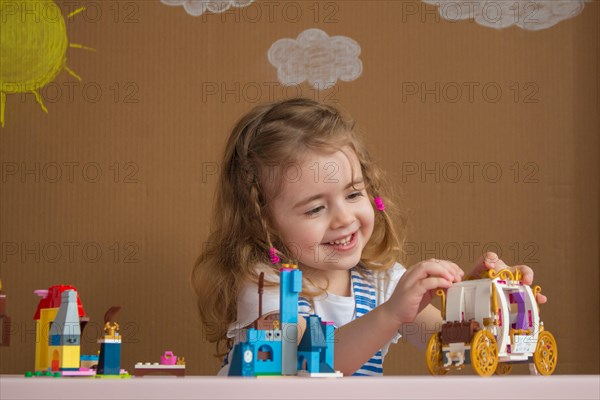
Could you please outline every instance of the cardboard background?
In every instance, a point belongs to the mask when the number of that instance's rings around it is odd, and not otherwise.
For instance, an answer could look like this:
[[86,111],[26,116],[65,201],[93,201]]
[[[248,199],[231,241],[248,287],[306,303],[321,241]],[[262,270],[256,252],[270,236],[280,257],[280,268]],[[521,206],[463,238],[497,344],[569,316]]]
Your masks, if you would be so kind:
[[[598,83],[600,4],[589,2],[581,15],[536,33],[514,27],[498,31],[468,21],[452,23],[439,19],[418,1],[418,14],[407,14],[406,2],[380,1],[291,2],[302,14],[297,18],[285,2],[275,2],[270,16],[266,4],[256,3],[261,16],[249,18],[239,11],[193,18],[180,7],[169,7],[156,1],[58,2],[65,15],[80,4],[88,6],[89,14],[66,21],[69,41],[95,48],[96,52],[68,49],[66,64],[84,79],[80,84],[64,71],[42,93],[50,114],[44,114],[32,95],[7,95],[6,126],[0,130],[2,173],[0,200],[1,276],[14,329],[11,348],[0,348],[0,373],[20,373],[33,368],[35,332],[33,317],[38,300],[32,291],[60,283],[76,285],[91,322],[82,340],[82,353],[95,353],[103,314],[112,304],[124,307],[117,318],[126,341],[122,348],[122,366],[131,371],[136,361],[156,361],[165,349],[185,357],[189,374],[215,374],[220,364],[202,334],[188,277],[207,234],[218,165],[225,138],[236,120],[256,103],[300,95],[331,103],[351,113],[366,137],[371,151],[410,204],[412,223],[405,266],[429,257],[448,258],[467,269],[484,250],[498,251],[507,262],[530,264],[550,301],[542,307],[542,320],[557,339],[560,355],[557,374],[598,373],[599,146]],[[277,84],[276,73],[265,53],[276,39],[295,36],[311,27],[355,39],[362,47],[363,76],[352,82],[339,82],[334,88],[320,92],[305,84],[285,89]],[[424,355],[407,345],[399,345],[386,358],[386,374],[425,374]],[[450,89],[475,84],[473,102],[465,89],[456,102]],[[414,84],[439,94],[408,95],[406,89]],[[484,92],[483,87],[501,88],[501,95]]]

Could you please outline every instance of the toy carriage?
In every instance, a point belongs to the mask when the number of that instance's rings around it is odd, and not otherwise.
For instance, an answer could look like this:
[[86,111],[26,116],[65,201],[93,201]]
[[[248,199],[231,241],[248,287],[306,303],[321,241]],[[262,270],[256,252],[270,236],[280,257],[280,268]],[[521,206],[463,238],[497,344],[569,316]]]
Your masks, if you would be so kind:
[[443,375],[453,369],[459,369],[470,363],[479,375],[508,374],[512,368],[512,364],[521,363],[533,363],[537,372],[542,375],[551,375],[556,368],[558,354],[556,342],[552,334],[545,330],[540,318],[536,296],[542,289],[538,286],[531,288],[520,281],[520,273],[504,269],[496,273],[492,270],[486,271],[487,278],[468,280],[454,284],[446,293],[442,290],[437,290],[437,295],[442,297],[442,315],[444,322],[440,332],[431,336],[427,344],[426,357],[428,370],[433,375]]

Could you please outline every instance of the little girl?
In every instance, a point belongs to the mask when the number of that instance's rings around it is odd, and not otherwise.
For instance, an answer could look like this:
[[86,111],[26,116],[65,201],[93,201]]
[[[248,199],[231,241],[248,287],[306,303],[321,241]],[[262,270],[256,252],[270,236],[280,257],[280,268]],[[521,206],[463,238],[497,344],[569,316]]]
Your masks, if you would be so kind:
[[[346,375],[382,375],[383,360],[391,343],[396,343],[402,332],[407,332],[408,339],[424,348],[428,338],[424,333],[438,331],[442,320],[439,310],[429,304],[437,288],[446,289],[463,278],[464,272],[453,262],[432,259],[420,262],[406,269],[399,264],[405,229],[397,231],[395,222],[403,229],[406,220],[395,205],[381,170],[371,159],[365,147],[353,129],[354,123],[340,114],[335,108],[306,99],[293,99],[255,107],[237,123],[227,142],[215,200],[214,215],[208,245],[194,267],[192,282],[198,298],[198,306],[208,340],[216,343],[218,356],[226,355],[219,375],[226,375],[231,361],[231,349],[241,331],[258,318],[258,275],[265,272],[265,286],[262,308],[263,314],[279,309],[279,262],[297,263],[304,274],[303,290],[298,304],[300,316],[316,315],[335,324],[335,367]],[[487,253],[474,267],[470,275],[478,276],[488,268],[502,269],[507,267],[494,253]],[[526,283],[532,283],[534,273],[527,266],[518,266]],[[299,333],[305,330],[304,318],[299,318]]]

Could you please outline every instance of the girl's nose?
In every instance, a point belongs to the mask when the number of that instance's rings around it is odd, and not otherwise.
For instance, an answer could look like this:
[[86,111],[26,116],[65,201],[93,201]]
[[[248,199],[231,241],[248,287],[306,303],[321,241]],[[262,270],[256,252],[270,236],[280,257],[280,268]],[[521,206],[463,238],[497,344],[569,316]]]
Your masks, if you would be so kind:
[[332,229],[342,228],[346,226],[350,225],[354,222],[355,218],[354,214],[350,208],[346,206],[339,206],[336,210],[332,223]]

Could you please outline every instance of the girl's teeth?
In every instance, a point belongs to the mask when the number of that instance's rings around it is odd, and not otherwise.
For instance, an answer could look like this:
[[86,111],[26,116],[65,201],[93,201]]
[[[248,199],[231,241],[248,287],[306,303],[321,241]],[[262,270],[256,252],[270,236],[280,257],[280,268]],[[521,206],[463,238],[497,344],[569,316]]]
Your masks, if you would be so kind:
[[344,245],[348,243],[351,240],[352,236],[353,235],[349,235],[348,237],[340,241],[341,240],[338,240],[334,241],[328,243],[331,245],[336,244],[340,244]]

